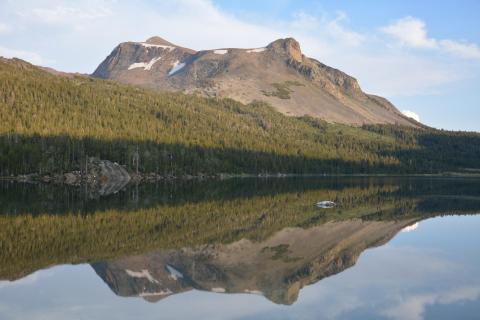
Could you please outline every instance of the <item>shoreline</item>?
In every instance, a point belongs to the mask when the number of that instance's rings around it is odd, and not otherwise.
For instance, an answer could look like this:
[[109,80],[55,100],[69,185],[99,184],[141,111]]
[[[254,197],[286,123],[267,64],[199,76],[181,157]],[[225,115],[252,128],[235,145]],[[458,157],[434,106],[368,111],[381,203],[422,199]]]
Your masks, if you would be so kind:
[[[263,174],[234,174],[222,173],[210,175],[205,174],[193,175],[188,174],[180,175],[165,175],[154,173],[130,173],[131,180],[127,183],[151,183],[163,181],[209,180],[216,179],[220,180],[227,179],[250,178],[263,178],[267,179],[276,178],[316,178],[349,177],[379,177],[406,178],[410,177],[419,178],[480,178],[480,173],[450,172],[444,172],[442,173],[423,173],[399,174],[377,173],[359,173],[347,174],[343,173],[335,174],[293,174],[289,173]],[[13,176],[0,176],[0,181],[10,181],[15,182],[53,184],[75,185],[96,184],[101,182],[102,178],[93,177],[90,175],[84,175],[78,174],[77,179],[69,179],[69,175],[74,175],[70,172],[63,174],[56,174],[50,175],[28,174]]]

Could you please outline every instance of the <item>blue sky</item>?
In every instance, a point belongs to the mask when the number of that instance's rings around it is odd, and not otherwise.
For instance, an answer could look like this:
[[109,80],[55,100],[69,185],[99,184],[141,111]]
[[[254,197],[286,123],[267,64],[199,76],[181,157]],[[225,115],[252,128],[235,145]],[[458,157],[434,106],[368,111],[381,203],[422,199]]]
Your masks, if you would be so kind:
[[103,0],[0,0],[0,55],[8,57],[16,56],[32,62],[65,71],[91,73],[119,42],[144,40],[152,35],[158,35],[174,43],[196,49],[228,47],[260,47],[278,38],[292,36],[300,42],[304,53],[356,77],[365,91],[387,97],[401,110],[408,110],[419,116],[421,121],[438,128],[480,131],[480,1],[379,1],[233,0],[143,0],[139,1]]

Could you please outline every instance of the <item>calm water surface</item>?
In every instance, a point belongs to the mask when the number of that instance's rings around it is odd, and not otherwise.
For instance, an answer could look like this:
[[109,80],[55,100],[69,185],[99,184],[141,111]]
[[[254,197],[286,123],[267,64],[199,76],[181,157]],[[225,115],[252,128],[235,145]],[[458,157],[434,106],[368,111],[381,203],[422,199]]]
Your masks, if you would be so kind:
[[[113,194],[81,188],[5,183],[0,186],[0,319],[373,319],[479,319],[480,303],[480,212],[480,181],[470,179],[383,178],[326,178],[322,179],[247,179],[201,182],[165,183],[128,187]],[[315,207],[317,201],[335,201],[336,207],[327,209]]]

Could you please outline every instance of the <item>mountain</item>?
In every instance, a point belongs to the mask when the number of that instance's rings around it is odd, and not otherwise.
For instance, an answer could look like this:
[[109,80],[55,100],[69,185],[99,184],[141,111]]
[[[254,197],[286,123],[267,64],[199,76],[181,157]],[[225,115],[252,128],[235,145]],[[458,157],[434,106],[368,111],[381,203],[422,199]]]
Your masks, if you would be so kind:
[[263,295],[273,302],[288,305],[296,302],[300,289],[322,279],[341,272],[354,265],[362,252],[369,248],[382,245],[388,241],[399,231],[415,223],[415,219],[411,218],[397,221],[362,221],[358,219],[328,223],[308,229],[296,228],[286,228],[265,241],[257,242],[245,239],[229,244],[206,245],[202,247],[160,251],[137,256],[126,257],[111,261],[92,263],[94,270],[117,295],[128,297],[141,297],[151,302],[156,302],[171,295],[195,289],[223,293],[246,293]]
[[250,174],[259,175],[285,173],[301,174],[374,173],[436,173],[448,171],[474,172],[480,165],[480,137],[478,133],[459,132],[391,125],[365,125],[361,127],[330,123],[308,116],[287,116],[274,110],[270,105],[260,102],[245,104],[226,98],[206,98],[198,95],[152,90],[80,75],[57,75],[18,59],[0,59],[0,177],[33,174],[42,177],[76,171],[86,171],[86,164],[91,157],[118,163],[125,166],[129,173],[156,173],[168,178],[190,175]]
[[356,79],[336,69],[332,68],[302,54],[299,43],[291,38],[277,40],[262,48],[248,49],[235,49],[231,48],[196,51],[175,45],[159,37],[153,37],[144,42],[127,42],[119,44],[112,52],[98,67],[93,74],[94,77],[116,80],[124,83],[157,89],[200,93],[207,96],[232,98],[243,103],[261,100],[269,103],[279,111],[287,115],[298,116],[308,115],[321,118],[329,122],[359,125],[363,124],[386,123],[417,127],[421,124],[403,115],[387,99],[363,93]]

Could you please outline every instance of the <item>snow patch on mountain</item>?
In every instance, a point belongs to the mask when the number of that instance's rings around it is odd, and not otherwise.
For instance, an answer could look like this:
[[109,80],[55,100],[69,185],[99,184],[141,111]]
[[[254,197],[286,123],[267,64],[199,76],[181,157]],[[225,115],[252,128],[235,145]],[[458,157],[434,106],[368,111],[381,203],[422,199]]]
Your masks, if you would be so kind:
[[172,291],[169,289],[168,289],[164,291],[152,292],[144,292],[139,294],[139,297],[143,297],[160,296],[168,295],[172,294]]
[[216,54],[223,55],[228,53],[228,50],[224,49],[216,49],[218,50],[214,50],[215,55]]
[[160,57],[156,57],[158,58],[153,58],[151,61],[147,62],[139,62],[131,64],[128,68],[128,70],[134,69],[137,68],[144,68],[144,70],[150,70],[153,65],[154,64],[162,58]]
[[148,270],[144,269],[138,272],[127,269],[124,271],[130,276],[136,278],[144,278],[148,280],[153,283],[159,283],[149,272]]
[[172,68],[170,70],[168,74],[170,76],[176,73],[181,70],[181,69],[185,67],[186,64],[185,63],[181,63],[177,60],[172,64]]
[[266,49],[267,48],[264,47],[260,48],[250,49],[245,52],[249,53],[259,53],[265,51]]
[[147,48],[155,47],[158,48],[169,49],[167,50],[172,51],[176,48],[172,46],[163,45],[153,44],[144,42],[140,42],[139,44]]
[[178,280],[179,278],[183,278],[183,274],[171,266],[167,264],[166,267],[170,275],[169,277],[174,280]]
[[244,292],[246,293],[259,295],[263,295],[263,292],[258,290],[253,290],[245,289]]

